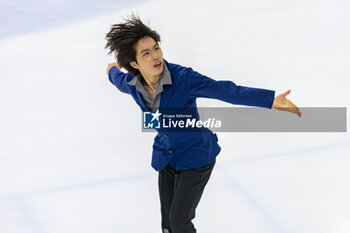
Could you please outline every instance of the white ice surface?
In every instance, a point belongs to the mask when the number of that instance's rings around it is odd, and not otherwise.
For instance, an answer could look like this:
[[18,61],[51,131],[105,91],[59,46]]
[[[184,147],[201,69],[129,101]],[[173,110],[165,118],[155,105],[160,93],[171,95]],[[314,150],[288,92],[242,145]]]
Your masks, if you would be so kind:
[[[131,97],[120,92],[109,83],[105,70],[112,58],[106,55],[104,36],[111,24],[119,22],[134,10],[142,19],[161,34],[165,59],[194,69],[217,80],[231,80],[240,85],[273,89],[278,93],[291,89],[290,99],[300,107],[349,107],[350,103],[350,58],[349,1],[275,1],[271,0],[255,1],[158,1],[147,2],[58,27],[0,40],[0,232],[55,233],[160,233],[160,209],[157,186],[157,173],[150,167],[152,144],[155,133],[141,133],[141,112]],[[194,223],[199,233],[235,232],[248,233],[350,233],[350,137],[347,133],[217,133],[222,150],[198,208]],[[230,106],[216,100],[198,99],[199,106]]]

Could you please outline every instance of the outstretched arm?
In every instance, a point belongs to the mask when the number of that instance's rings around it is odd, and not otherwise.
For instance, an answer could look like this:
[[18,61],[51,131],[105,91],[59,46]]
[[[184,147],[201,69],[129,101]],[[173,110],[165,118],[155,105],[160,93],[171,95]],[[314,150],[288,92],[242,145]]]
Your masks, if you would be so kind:
[[189,96],[195,98],[200,97],[213,98],[224,101],[229,103],[242,105],[262,107],[269,108],[274,108],[282,111],[286,111],[297,114],[301,118],[301,114],[298,108],[289,100],[285,97],[290,93],[290,89],[286,92],[275,97],[275,91],[258,88],[254,88],[242,86],[237,85],[231,81],[217,81],[199,73],[190,68],[188,70],[187,84]]
[[300,118],[301,117],[301,113],[296,105],[285,97],[289,94],[290,94],[291,90],[289,90],[281,94],[274,98],[272,108],[278,109],[276,110],[286,111],[297,114]]
[[132,77],[132,75],[128,73],[125,73],[119,70],[122,68],[117,62],[112,62],[114,63],[109,63],[107,68],[106,72],[108,76],[110,81],[121,91],[125,93],[130,94],[130,89],[127,83],[127,80],[130,80]]
[[215,80],[211,78],[201,74],[195,71],[191,68],[188,68],[186,78],[185,80],[186,84],[186,88],[189,98],[192,99],[200,97],[217,99],[229,103],[239,105],[251,106],[267,108],[271,109],[275,95],[275,91],[266,89],[249,87],[237,85],[234,82],[226,80]]

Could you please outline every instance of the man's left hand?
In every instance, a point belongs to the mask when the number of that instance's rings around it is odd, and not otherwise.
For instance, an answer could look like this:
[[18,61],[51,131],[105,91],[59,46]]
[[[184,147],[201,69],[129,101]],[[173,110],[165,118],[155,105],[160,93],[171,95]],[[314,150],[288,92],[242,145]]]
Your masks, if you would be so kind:
[[273,108],[283,111],[286,111],[297,114],[300,118],[301,117],[301,113],[296,105],[286,98],[287,95],[290,94],[291,90],[289,90],[281,94],[274,98],[273,104],[272,107]]

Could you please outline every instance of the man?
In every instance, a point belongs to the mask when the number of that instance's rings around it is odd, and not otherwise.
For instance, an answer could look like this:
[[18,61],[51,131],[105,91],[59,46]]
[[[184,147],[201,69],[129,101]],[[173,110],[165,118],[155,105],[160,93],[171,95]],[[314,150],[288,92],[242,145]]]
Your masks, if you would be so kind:
[[[110,63],[107,68],[109,79],[119,90],[132,96],[143,111],[154,111],[158,110],[163,113],[172,108],[182,109],[186,112],[197,108],[196,99],[200,97],[213,98],[230,103],[243,105],[277,109],[294,113],[301,116],[298,108],[285,97],[291,92],[289,90],[275,98],[275,91],[250,87],[238,86],[231,81],[217,81],[203,75],[189,68],[170,63],[163,58],[163,54],[159,45],[160,39],[159,34],[148,27],[136,16],[132,15],[126,22],[113,25],[106,36],[107,41],[106,48],[111,49],[108,54],[115,53],[117,62]],[[161,225],[163,233],[195,233],[196,229],[191,221],[195,216],[195,210],[201,198],[204,188],[208,181],[216,161],[216,157],[221,149],[217,142],[217,135],[207,129],[197,132],[166,132],[159,130],[154,140],[152,158],[152,167],[160,173],[158,182],[162,221]],[[128,73],[120,71],[122,67],[126,69]]]

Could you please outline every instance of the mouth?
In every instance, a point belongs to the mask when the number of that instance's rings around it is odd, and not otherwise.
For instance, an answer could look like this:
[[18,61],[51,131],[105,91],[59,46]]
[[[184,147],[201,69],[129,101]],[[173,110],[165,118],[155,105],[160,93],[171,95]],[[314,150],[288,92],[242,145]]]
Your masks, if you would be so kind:
[[154,67],[160,69],[158,68],[162,68],[161,67],[162,62],[159,62],[155,64]]

